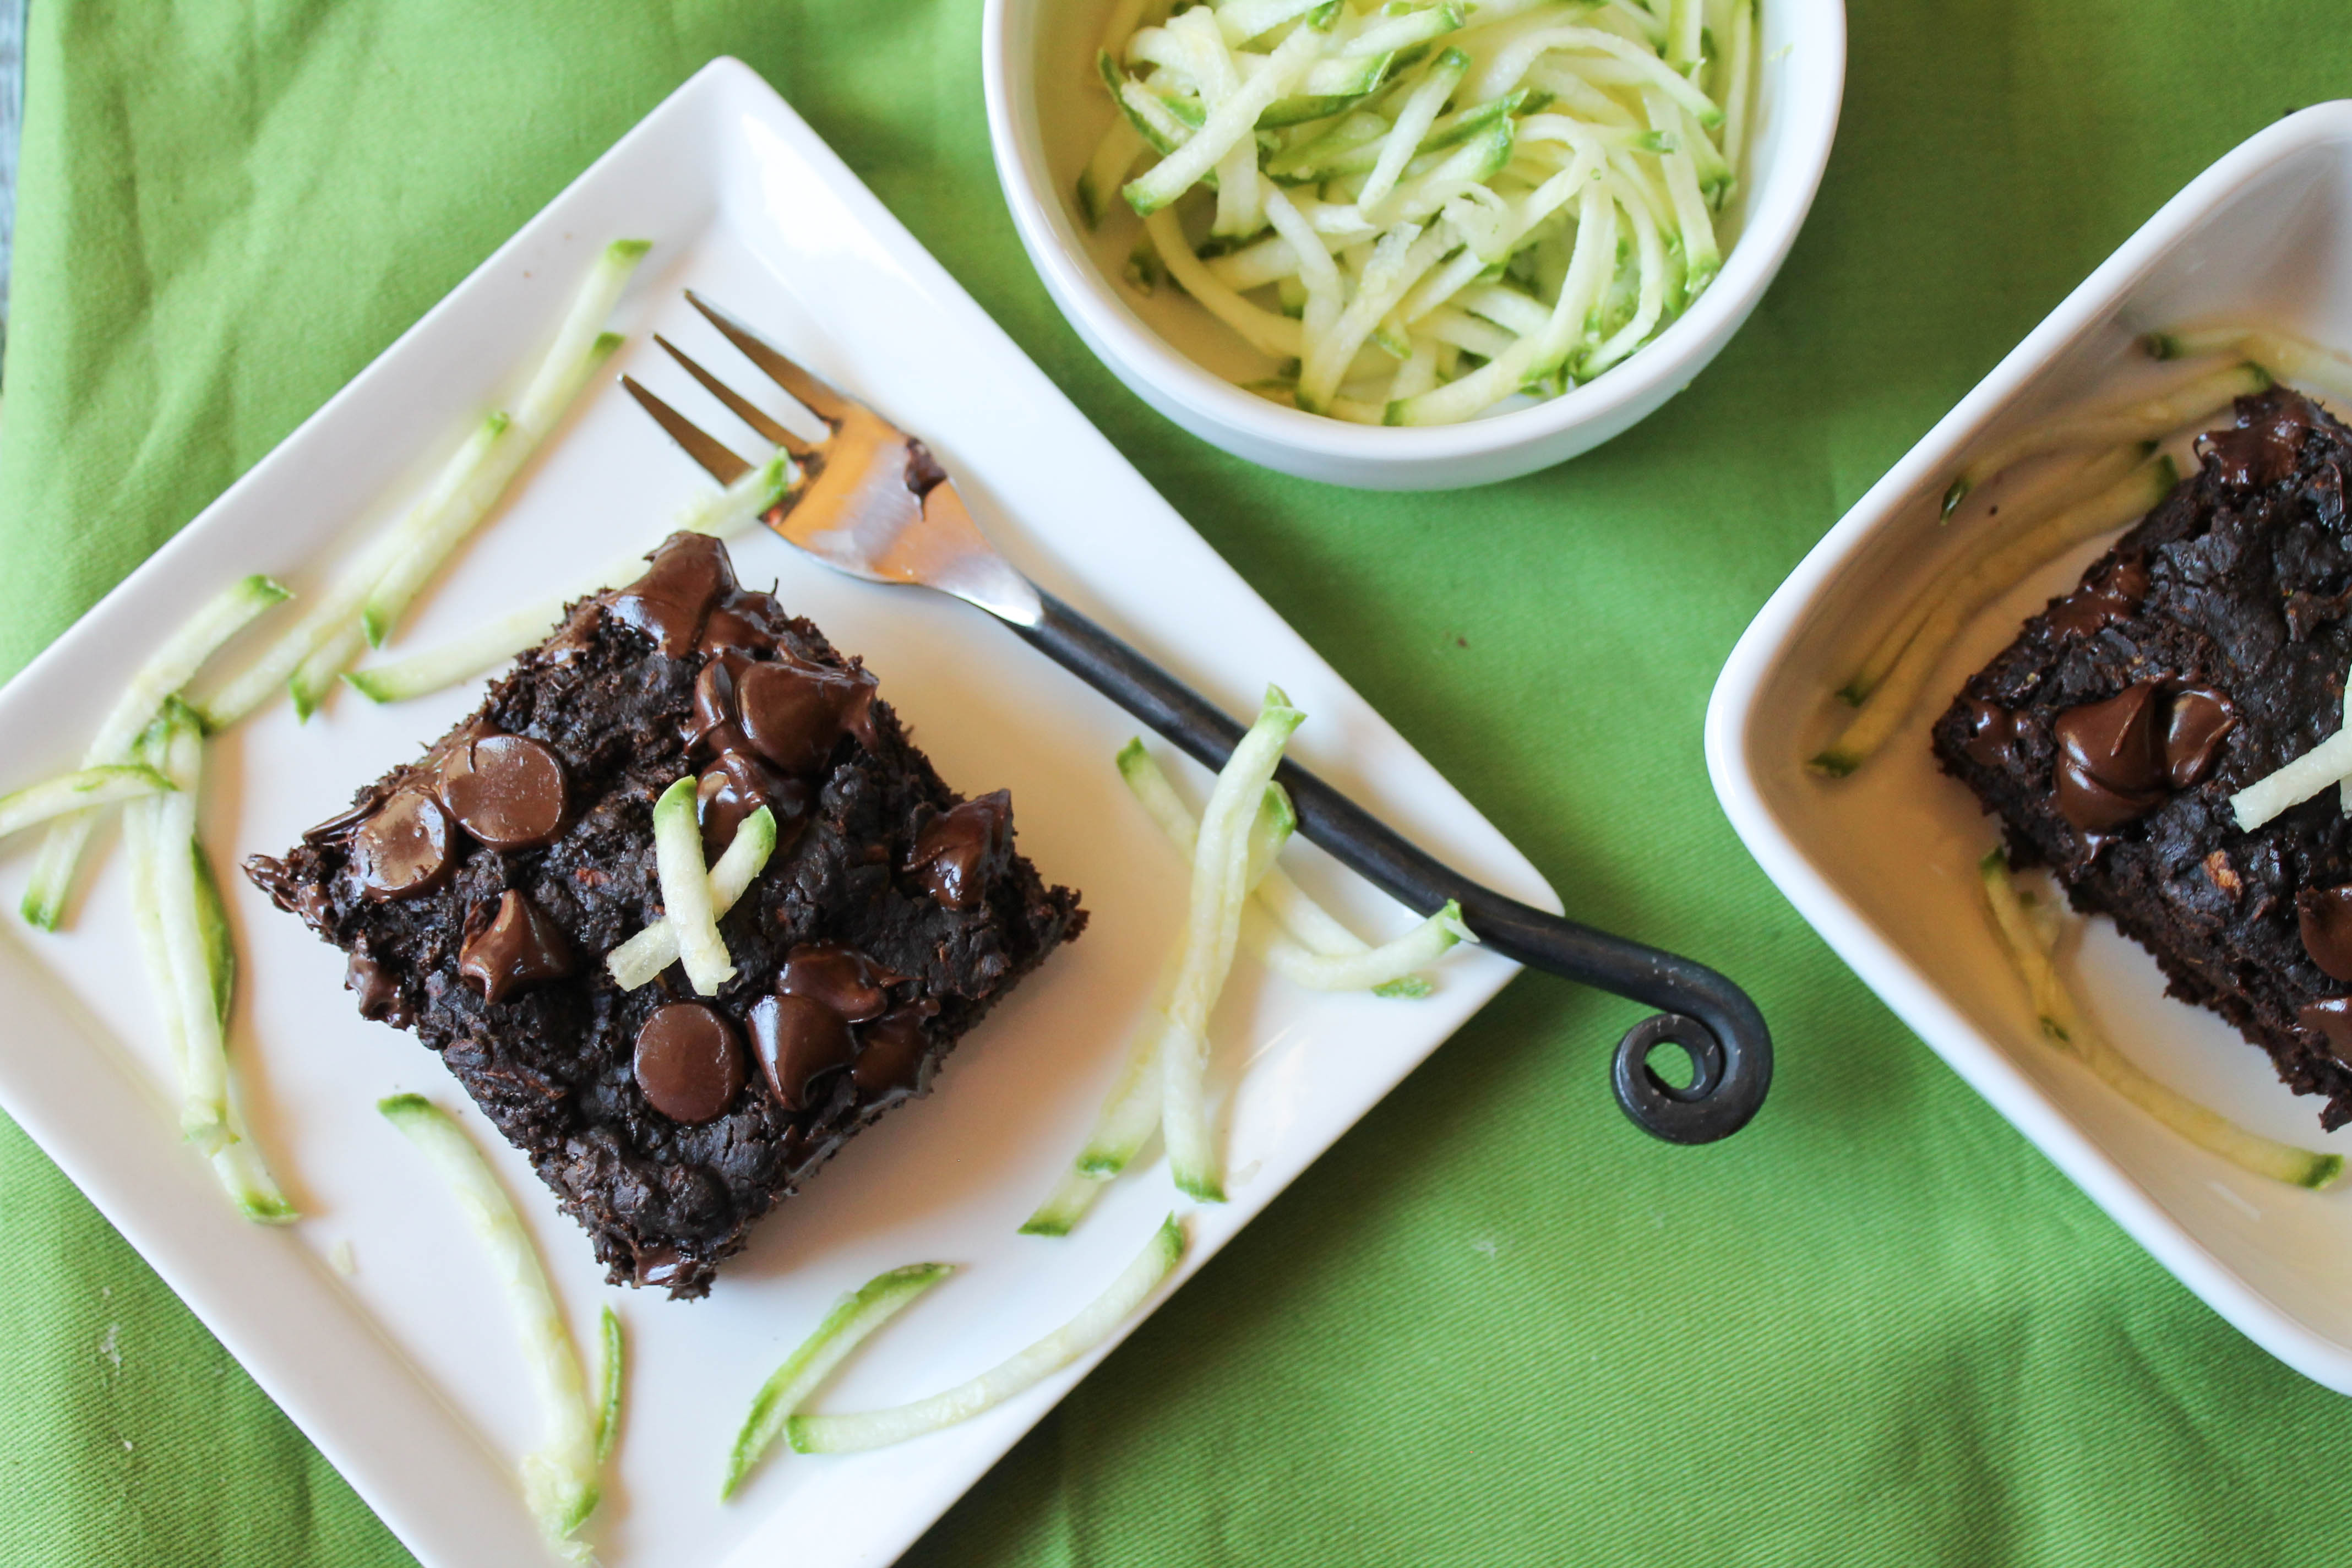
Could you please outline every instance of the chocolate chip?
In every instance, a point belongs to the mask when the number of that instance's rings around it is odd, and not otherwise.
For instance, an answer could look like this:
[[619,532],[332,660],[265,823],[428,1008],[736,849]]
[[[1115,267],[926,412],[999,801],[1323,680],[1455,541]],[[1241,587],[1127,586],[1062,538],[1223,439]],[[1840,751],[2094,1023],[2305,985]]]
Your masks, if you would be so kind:
[[962,803],[926,823],[903,869],[919,873],[927,890],[942,906],[961,910],[978,906],[983,896],[991,861],[1001,855],[1011,814],[1009,792],[1002,790]]
[[301,837],[305,843],[318,845],[342,838],[376,811],[380,798],[371,792],[352,807],[304,831]]
[[741,595],[734,602],[712,609],[704,623],[698,647],[708,655],[724,650],[760,654],[770,652],[777,646],[776,637],[758,601],[766,599],[766,595]]
[[875,682],[864,670],[849,671],[789,658],[749,665],[735,679],[740,726],[753,749],[787,773],[807,775],[824,769],[837,739],[845,732],[856,734],[870,748],[874,743],[868,714]]
[[706,745],[717,752],[732,749],[740,741],[736,677],[752,662],[740,653],[724,652],[709,659],[697,676],[693,696],[692,717],[684,737],[689,748]]
[[404,789],[392,795],[352,835],[352,854],[363,898],[377,902],[416,897],[436,889],[446,880],[457,859],[451,845],[452,826],[441,805],[421,790]]
[[2172,694],[2164,750],[2168,782],[2174,789],[2188,789],[2203,781],[2219,759],[2222,742],[2238,723],[2234,709],[2225,694],[2205,688],[2187,688]]
[[698,1002],[677,1002],[657,1008],[638,1029],[633,1064],[635,1080],[655,1110],[688,1126],[705,1123],[722,1114],[746,1083],[747,1072],[741,1039],[733,1023],[715,1008]]
[[485,927],[466,936],[460,949],[458,972],[488,1003],[499,1003],[536,983],[566,977],[575,972],[576,957],[571,942],[552,919],[524,893],[510,889],[502,894],[496,914]]
[[448,753],[441,768],[441,799],[467,833],[491,848],[509,852],[546,847],[560,835],[570,809],[566,768],[556,752],[538,741],[518,735],[492,734],[478,738]]
[[2151,580],[2146,563],[2133,556],[2118,560],[2104,576],[2052,603],[2043,613],[2048,626],[2062,637],[2086,637],[2132,615],[2146,595]]
[[2294,474],[2299,463],[2304,437],[2315,427],[2310,404],[2301,397],[2290,397],[2249,418],[2243,415],[2237,429],[2201,436],[2198,446],[2220,482],[2242,489],[2275,484]]
[[848,1024],[841,1015],[813,995],[771,995],[761,996],[751,1007],[748,1021],[763,1072],[778,1101],[788,1110],[800,1111],[807,1107],[809,1085],[819,1076],[850,1064],[856,1047]]
[[715,859],[730,844],[742,820],[765,805],[777,819],[779,849],[793,838],[793,829],[807,813],[808,791],[799,781],[785,778],[747,751],[727,751],[700,776],[698,787],[698,814],[707,858]]
[[665,1286],[672,1284],[680,1277],[685,1266],[681,1254],[674,1247],[657,1245],[635,1250],[633,1259],[635,1279],[640,1286]]
[[937,1012],[937,1004],[928,999],[891,1011],[863,1027],[859,1053],[851,1073],[862,1098],[870,1104],[888,1104],[928,1088],[929,1070],[934,1059],[929,1050],[923,1023]]
[[2314,963],[2326,973],[2338,980],[2352,982],[2352,884],[2322,889],[2305,889],[2296,897],[2296,910],[2303,945]]
[[2336,996],[2319,999],[2302,1007],[2297,1013],[2297,1022],[2305,1028],[2319,1035],[2339,1061],[2352,1066],[2352,996]]
[[2161,688],[2157,680],[2144,680],[2106,700],[2069,710],[2056,718],[2053,730],[2061,752],[2056,768],[2056,804],[2060,814],[2080,831],[2097,834],[2131,821],[2160,803],[2169,780],[2156,710]]
[[1988,768],[2003,771],[2016,764],[2019,715],[1989,701],[1971,698],[1967,702],[1968,737],[1962,748],[1970,759]]
[[810,997],[850,1023],[861,1023],[877,1017],[889,1006],[885,986],[904,978],[884,968],[860,951],[842,942],[801,943],[790,950],[777,988],[780,994]]
[[405,1027],[413,1021],[397,984],[387,968],[355,947],[349,956],[344,987],[354,994],[362,1017],[384,1022],[395,1027]]
[[714,605],[733,595],[737,586],[730,564],[719,541],[708,535],[684,531],[673,535],[654,552],[649,573],[611,598],[610,610],[615,619],[651,637],[666,656],[682,658],[693,651],[708,615]]

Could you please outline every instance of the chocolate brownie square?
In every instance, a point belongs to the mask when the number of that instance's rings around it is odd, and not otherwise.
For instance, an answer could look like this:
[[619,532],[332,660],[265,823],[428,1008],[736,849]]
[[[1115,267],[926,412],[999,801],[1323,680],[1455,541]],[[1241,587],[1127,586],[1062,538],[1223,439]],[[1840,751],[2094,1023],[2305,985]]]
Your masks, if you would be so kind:
[[[1074,890],[1047,885],[1015,847],[1006,794],[961,799],[939,778],[864,667],[763,593],[742,590],[716,540],[683,533],[666,542],[639,583],[580,602],[554,635],[494,684],[476,713],[278,858],[253,857],[245,868],[259,887],[349,955],[348,983],[363,1015],[415,1032],[588,1231],[611,1279],[699,1297],[761,1215],[794,1191],[851,1135],[901,1101],[924,1094],[954,1043],[1087,920]],[[779,825],[773,857],[719,925],[737,972],[714,995],[694,995],[677,963],[650,984],[622,991],[604,955],[663,915],[653,844],[652,806],[666,786],[696,773],[707,853],[718,856],[743,819],[764,805]]]
[[2216,1010],[2267,1051],[2284,1083],[2326,1100],[2320,1121],[2331,1130],[2352,1117],[2352,826],[2333,786],[2250,832],[2239,828],[2229,797],[2335,734],[2345,720],[2345,676],[2352,659],[2352,542],[2345,505],[2352,433],[2304,395],[2282,387],[2239,401],[2234,426],[2200,438],[2200,467],[1968,683],[1933,731],[1935,754],[2003,825],[2013,861],[2051,865],[2078,910],[2105,913],[2159,961],[2175,995]]

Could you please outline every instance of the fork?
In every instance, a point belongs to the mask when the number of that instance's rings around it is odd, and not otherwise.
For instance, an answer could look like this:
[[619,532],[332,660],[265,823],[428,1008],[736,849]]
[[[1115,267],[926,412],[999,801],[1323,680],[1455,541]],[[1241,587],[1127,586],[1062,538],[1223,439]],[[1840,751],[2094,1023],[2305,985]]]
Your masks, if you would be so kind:
[[[1155,663],[1025,577],[980,531],[950,478],[922,442],[805,370],[724,310],[688,289],[685,298],[736,348],[826,429],[824,439],[809,441],[769,416],[663,336],[654,339],[692,378],[762,438],[790,454],[801,472],[763,521],[788,542],[828,566],[866,581],[929,586],[982,608],[1208,768],[1222,769],[1245,727]],[[1285,760],[1276,775],[1294,803],[1299,833],[1420,915],[1454,900],[1484,945],[1520,963],[1662,1009],[1624,1034],[1613,1055],[1612,1082],[1620,1106],[1637,1126],[1664,1141],[1693,1145],[1725,1138],[1748,1122],[1764,1100],[1773,1070],[1770,1035],[1755,1004],[1730,980],[1698,963],[1545,912],[1482,886],[1428,855],[1297,763]],[[754,467],[627,374],[621,384],[684,450],[720,485],[732,484]],[[1652,1052],[1671,1042],[1689,1056],[1691,1079],[1672,1084],[1652,1067]]]

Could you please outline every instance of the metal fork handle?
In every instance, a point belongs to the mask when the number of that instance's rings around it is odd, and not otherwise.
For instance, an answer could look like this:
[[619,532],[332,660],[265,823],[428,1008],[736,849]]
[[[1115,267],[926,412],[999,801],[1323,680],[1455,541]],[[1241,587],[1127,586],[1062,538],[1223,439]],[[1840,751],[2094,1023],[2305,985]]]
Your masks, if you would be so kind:
[[[1662,1140],[1685,1145],[1715,1142],[1741,1129],[1761,1106],[1772,1076],[1772,1045],[1765,1021],[1748,994],[1723,975],[1692,961],[1548,913],[1486,888],[1427,854],[1306,769],[1286,760],[1276,775],[1292,795],[1300,834],[1417,912],[1426,914],[1454,900],[1482,943],[1513,960],[1664,1010],[1628,1031],[1614,1051],[1612,1082],[1618,1102],[1633,1123]],[[1165,670],[1066,604],[1040,591],[1041,612],[1034,622],[1006,621],[1018,634],[1205,766],[1221,770],[1245,728]],[[1686,1086],[1669,1085],[1647,1063],[1652,1049],[1670,1040],[1689,1053],[1695,1075]]]

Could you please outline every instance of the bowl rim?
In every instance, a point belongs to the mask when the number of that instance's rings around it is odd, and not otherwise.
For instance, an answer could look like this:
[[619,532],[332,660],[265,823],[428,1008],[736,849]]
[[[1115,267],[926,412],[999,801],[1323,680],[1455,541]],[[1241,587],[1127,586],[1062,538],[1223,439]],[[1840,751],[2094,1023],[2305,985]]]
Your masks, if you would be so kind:
[[982,77],[990,136],[1001,184],[1024,247],[1057,305],[1113,370],[1124,368],[1198,419],[1248,432],[1254,440],[1346,461],[1433,463],[1546,443],[1570,430],[1602,422],[1646,397],[1659,401],[1685,384],[1740,325],[1776,276],[1813,204],[1830,156],[1843,100],[1848,37],[1843,0],[1769,0],[1794,10],[1797,28],[1818,41],[1812,65],[1824,90],[1791,95],[1774,166],[1795,176],[1774,183],[1726,255],[1724,267],[1695,306],[1608,374],[1557,397],[1500,415],[1435,426],[1366,426],[1301,412],[1245,393],[1177,351],[1132,311],[1088,259],[1052,183],[1035,115],[1016,116],[1014,87],[1028,84],[1030,63],[1008,47],[1015,5],[1036,14],[1044,0],[985,0],[982,23]]
[[1864,494],[1803,558],[1743,632],[1713,688],[1703,731],[1709,777],[1728,820],[1768,877],[1837,954],[1936,1054],[2197,1297],[2274,1358],[2333,1391],[2352,1394],[2352,1347],[2308,1324],[2219,1258],[2017,1066],[1810,859],[1768,804],[1748,755],[1765,718],[1757,701],[1836,581],[1870,542],[1951,471],[1954,459],[2012,408],[2046,368],[2126,304],[2134,289],[2252,178],[2314,148],[2339,142],[2352,163],[2352,99],[2309,107],[2253,134],[2189,183],[2082,282]]

